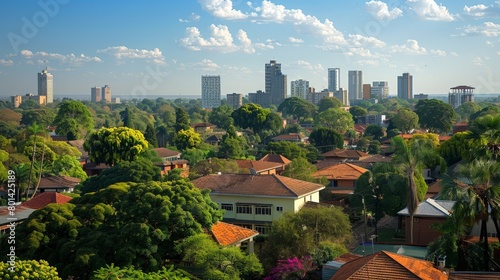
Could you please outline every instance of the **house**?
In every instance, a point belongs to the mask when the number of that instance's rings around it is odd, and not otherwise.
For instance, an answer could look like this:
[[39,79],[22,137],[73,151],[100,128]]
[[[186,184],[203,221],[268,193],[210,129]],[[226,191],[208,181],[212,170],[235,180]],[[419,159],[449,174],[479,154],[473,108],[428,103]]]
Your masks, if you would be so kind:
[[208,175],[191,181],[197,188],[210,190],[210,196],[213,201],[219,204],[220,208],[225,210],[223,221],[229,223],[257,230],[260,234],[265,234],[268,229],[271,222],[281,216],[283,213],[292,211],[295,212],[299,211],[307,201],[319,202],[319,191],[325,188],[322,185],[303,181],[273,174],[269,175],[235,174],[221,174],[219,175]]
[[188,177],[189,173],[189,168],[188,161],[181,158],[182,153],[177,151],[172,150],[165,148],[155,148],[155,150],[162,162],[154,164],[160,168],[162,176],[166,174],[170,171],[174,169],[182,169],[181,176],[184,177]]
[[211,145],[215,145],[214,146],[218,145],[221,141],[221,137],[215,134],[214,134],[210,136],[205,139],[205,142]]
[[84,164],[83,165],[82,167],[88,176],[99,175],[102,171],[111,167],[111,166],[108,165],[103,163],[97,164],[94,162],[88,162]]
[[336,190],[348,190],[351,192],[353,192],[356,186],[356,182],[362,174],[368,171],[367,169],[360,167],[350,163],[340,163],[338,164],[329,166],[319,170],[311,175],[316,178],[325,177],[329,182],[329,187],[333,187]]
[[448,275],[440,268],[436,268],[432,262],[413,258],[385,251],[381,251],[374,254],[352,260],[345,263],[338,269],[330,280],[366,280],[364,279],[379,280],[398,279],[405,280],[409,279],[430,280],[443,280],[448,279]]
[[308,137],[305,136],[300,133],[288,133],[290,134],[285,134],[279,135],[270,139],[273,141],[277,141],[275,142],[284,141],[299,143],[307,143],[308,141]]
[[47,192],[59,192],[57,193],[66,192],[73,192],[75,186],[81,182],[82,179],[68,176],[49,176],[47,177],[41,177],[38,188],[40,193]]
[[210,132],[217,127],[215,124],[212,124],[207,122],[203,122],[203,123],[192,124],[191,126],[194,130],[196,133],[203,134]]
[[273,162],[264,161],[246,160],[235,160],[239,168],[243,170],[247,170],[248,174],[254,172],[259,175],[262,174],[278,174],[278,170],[282,169],[283,165],[279,163]]
[[287,165],[291,163],[291,160],[290,160],[283,156],[278,154],[273,154],[269,153],[260,159],[259,160],[259,161],[270,162],[278,163],[282,166],[276,170],[276,171],[278,175],[282,173],[285,169]]
[[254,253],[254,243],[253,238],[260,234],[257,231],[220,221],[213,225],[210,231],[210,234],[217,243],[222,246],[234,246],[241,247],[242,245],[247,247],[249,253]]
[[182,153],[180,152],[165,148],[154,148],[155,152],[157,153],[159,158],[163,161],[170,161],[182,159],[181,158]]
[[78,140],[71,140],[66,142],[73,147],[77,148],[80,153],[82,154],[78,160],[82,165],[87,162],[87,161],[89,158],[88,152],[84,150],[83,146],[85,141],[86,140],[80,139]]
[[324,160],[331,160],[346,161],[361,160],[370,157],[370,154],[357,150],[351,150],[335,149],[328,152],[327,152],[320,155],[326,159]]
[[437,180],[433,182],[429,184],[428,183],[428,187],[427,192],[424,199],[431,198],[435,199],[437,196],[441,191],[443,186],[442,187],[442,182],[441,180]]
[[[413,217],[413,245],[427,246],[431,242],[441,235],[441,233],[431,227],[432,225],[438,223],[443,223],[451,213],[455,201],[439,200],[429,198],[424,201],[420,202]],[[404,218],[405,230],[405,241],[407,244],[411,244],[410,223],[410,216],[407,208],[406,208],[398,212],[399,218]]]

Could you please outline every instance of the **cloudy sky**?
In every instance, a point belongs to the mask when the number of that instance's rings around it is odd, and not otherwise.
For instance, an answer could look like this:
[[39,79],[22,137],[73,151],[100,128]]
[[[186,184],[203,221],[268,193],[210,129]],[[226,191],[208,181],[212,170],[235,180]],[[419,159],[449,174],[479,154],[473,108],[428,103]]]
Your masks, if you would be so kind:
[[113,90],[113,94],[124,96],[159,95],[201,95],[201,75],[221,75],[222,95],[235,92],[246,94],[264,88],[264,64],[276,59],[281,64],[283,73],[288,75],[288,81],[305,78],[317,91],[327,87],[327,68],[337,67],[341,68],[341,86],[347,87],[347,70],[363,70],[363,83],[388,80],[392,96],[397,93],[397,76],[409,71],[414,77],[414,93],[443,94],[451,87],[462,84],[474,86],[477,93],[500,93],[500,1],[473,0],[469,1],[457,0],[393,0],[389,1],[287,0],[256,1],[226,0],[201,0],[101,1],[53,0],[25,1],[1,0],[0,8],[0,97],[37,92],[36,73],[47,67],[54,76],[55,95],[90,95],[90,87],[108,84]]

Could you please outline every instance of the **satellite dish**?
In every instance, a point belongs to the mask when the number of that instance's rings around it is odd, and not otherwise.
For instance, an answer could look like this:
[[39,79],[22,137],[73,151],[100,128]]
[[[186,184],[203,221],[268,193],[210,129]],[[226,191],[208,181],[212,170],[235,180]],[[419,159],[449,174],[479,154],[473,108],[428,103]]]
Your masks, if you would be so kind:
[[251,174],[254,175],[258,175],[257,171],[253,168],[251,168],[249,169]]

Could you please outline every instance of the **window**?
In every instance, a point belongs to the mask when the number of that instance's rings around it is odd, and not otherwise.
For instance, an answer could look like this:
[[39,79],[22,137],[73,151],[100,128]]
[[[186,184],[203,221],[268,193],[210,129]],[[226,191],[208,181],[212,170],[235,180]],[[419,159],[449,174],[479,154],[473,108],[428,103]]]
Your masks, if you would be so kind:
[[252,205],[241,204],[236,206],[236,212],[240,214],[252,214]]
[[221,205],[221,209],[224,210],[229,211],[233,211],[233,204],[222,203]]
[[271,215],[271,206],[267,206],[257,205],[259,206],[255,206],[255,213],[258,215]]
[[255,225],[255,230],[259,232],[261,234],[267,234],[269,232],[270,228],[268,225]]
[[276,209],[277,212],[283,212],[283,207],[281,206],[277,206]]

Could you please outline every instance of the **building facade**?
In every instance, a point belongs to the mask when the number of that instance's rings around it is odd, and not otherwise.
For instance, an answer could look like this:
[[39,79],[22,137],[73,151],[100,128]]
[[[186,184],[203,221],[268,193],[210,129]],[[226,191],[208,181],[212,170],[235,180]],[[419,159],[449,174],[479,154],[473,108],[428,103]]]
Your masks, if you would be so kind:
[[242,106],[242,94],[234,93],[230,94],[227,94],[227,104],[235,109],[237,109]]
[[342,88],[339,88],[339,90],[335,92],[334,93],[334,97],[335,97],[341,101],[344,106],[350,106],[348,91]]
[[301,79],[295,81],[291,81],[291,88],[290,86],[291,92],[291,97],[299,97],[305,99],[307,99],[307,94],[309,91],[309,81]]
[[324,98],[330,97],[334,97],[334,93],[329,91],[327,90],[329,89],[324,89],[323,91],[319,92],[312,91],[308,92],[306,100],[311,103],[317,105],[319,105],[319,102]]
[[369,84],[363,84],[362,87],[362,92],[363,100],[369,100],[371,97],[371,85]]
[[271,103],[271,98],[270,94],[268,94],[260,90],[258,90],[254,93],[248,93],[248,98],[251,103],[253,103],[261,105],[263,107],[269,107],[269,106]]
[[91,102],[100,102],[101,100],[101,88],[96,86],[91,88]]
[[389,89],[388,82],[386,81],[374,81],[373,83],[372,81],[371,91],[370,96],[371,94],[371,98],[378,99],[384,99],[388,98],[389,94]]
[[459,86],[458,86],[450,88],[450,92],[448,96],[448,103],[455,109],[461,105],[467,102],[474,102],[474,87],[467,86],[463,85]]
[[398,98],[408,100],[413,98],[413,79],[412,75],[409,74],[411,73],[403,73],[402,76],[398,76]]
[[348,90],[349,100],[351,101],[355,100],[359,100],[363,98],[363,93],[362,84],[363,86],[362,77],[362,71],[356,70],[351,70],[353,71],[348,71]]
[[46,103],[53,103],[53,75],[49,73],[47,68],[41,71],[43,72],[38,73],[38,95],[41,96],[46,96]]
[[207,76],[202,76],[201,85],[202,95],[201,93],[202,99],[202,108],[213,108],[221,106],[221,88],[220,77],[219,75],[213,76],[205,75]]
[[328,91],[331,92],[335,92],[339,90],[340,86],[340,68],[328,68]]
[[111,88],[107,85],[105,85],[105,86],[101,88],[101,100],[102,100],[106,102],[111,103],[112,101],[111,92]]
[[265,63],[265,91],[270,97],[270,104],[275,104],[273,105],[279,106],[283,101],[283,100],[287,98],[287,76],[282,73],[281,68],[281,64],[276,62],[275,60],[271,60],[270,63]]

